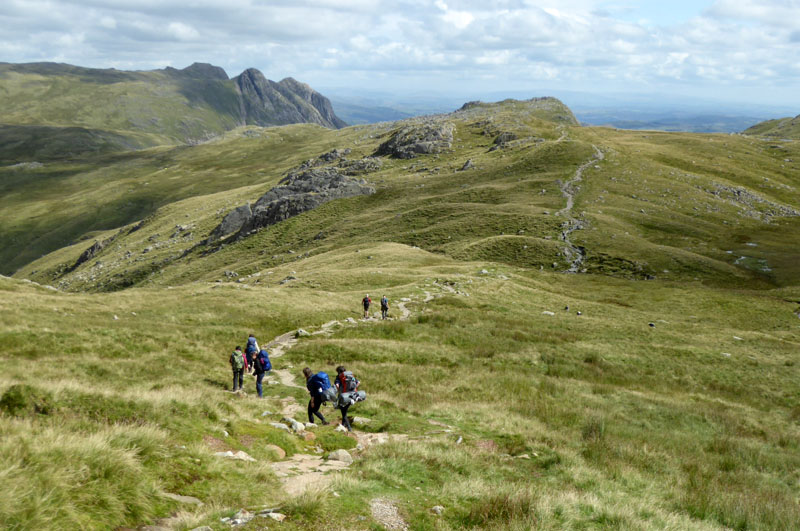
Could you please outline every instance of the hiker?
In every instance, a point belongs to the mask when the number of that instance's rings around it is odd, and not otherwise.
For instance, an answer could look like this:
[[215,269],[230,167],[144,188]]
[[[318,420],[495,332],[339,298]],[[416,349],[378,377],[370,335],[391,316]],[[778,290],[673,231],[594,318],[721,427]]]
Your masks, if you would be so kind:
[[229,361],[231,365],[233,373],[233,386],[232,391],[235,392],[242,389],[243,385],[243,374],[247,367],[247,363],[240,346],[237,346],[231,355]]
[[368,294],[362,299],[362,303],[364,311],[364,319],[368,319],[369,317],[369,308],[372,301],[371,300]]
[[353,431],[347,416],[348,410],[350,406],[357,402],[365,400],[366,393],[358,390],[359,381],[355,377],[351,371],[347,371],[343,366],[336,367],[337,377],[335,381],[335,385],[338,391],[336,407],[341,409],[342,419],[342,425],[349,431]]
[[259,398],[263,398],[263,392],[262,383],[265,373],[271,371],[272,367],[269,358],[269,352],[262,348],[254,357],[253,364],[254,373],[256,377],[256,388]]
[[388,298],[384,295],[383,295],[380,301],[381,309],[381,315],[383,320],[387,319],[388,315],[389,304],[388,303]]
[[306,380],[306,385],[310,395],[310,399],[308,405],[308,417],[310,423],[314,424],[314,416],[318,417],[324,426],[329,424],[324,417],[319,411],[322,403],[326,401],[325,391],[330,388],[330,381],[327,374],[323,372],[318,373],[315,375],[309,367],[305,367],[302,372]]
[[253,358],[260,349],[258,345],[257,341],[253,333],[250,333],[247,341],[245,353],[247,361],[247,366],[249,367],[248,372],[251,372],[253,365]]

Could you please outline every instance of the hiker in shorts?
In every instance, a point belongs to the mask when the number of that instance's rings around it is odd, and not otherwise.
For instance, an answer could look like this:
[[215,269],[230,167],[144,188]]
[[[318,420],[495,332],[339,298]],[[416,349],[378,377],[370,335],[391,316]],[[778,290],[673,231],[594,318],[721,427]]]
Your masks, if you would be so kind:
[[344,374],[346,370],[344,366],[338,366],[336,369],[337,373],[337,377],[334,384],[338,391],[337,407],[341,409],[342,420],[341,424],[351,433],[352,429],[347,416],[347,412],[351,404],[350,402],[344,403],[341,397],[342,393],[347,392],[347,387]]
[[233,373],[233,382],[232,391],[235,392],[243,388],[243,376],[244,372],[247,368],[247,363],[244,354],[243,354],[240,346],[237,346],[231,355],[229,360]]
[[383,295],[380,301],[381,309],[381,316],[383,320],[387,319],[388,315],[389,304],[388,303],[388,298],[384,295]]
[[252,332],[248,337],[245,349],[245,354],[248,368],[248,372],[251,372],[254,366],[253,363],[253,359],[255,355],[260,349],[256,339]]
[[262,382],[265,374],[270,371],[272,367],[269,358],[269,354],[265,349],[261,349],[253,358],[253,367],[256,378],[256,389],[259,398],[263,398],[263,391]]
[[362,304],[364,311],[364,319],[368,319],[369,317],[369,308],[372,301],[371,300],[368,294],[362,299]]
[[307,388],[310,394],[310,399],[308,405],[308,414],[309,422],[313,424],[314,422],[314,416],[319,418],[323,425],[327,425],[329,424],[319,410],[322,404],[325,400],[321,383],[315,376],[310,368],[306,367],[302,371],[306,380]]

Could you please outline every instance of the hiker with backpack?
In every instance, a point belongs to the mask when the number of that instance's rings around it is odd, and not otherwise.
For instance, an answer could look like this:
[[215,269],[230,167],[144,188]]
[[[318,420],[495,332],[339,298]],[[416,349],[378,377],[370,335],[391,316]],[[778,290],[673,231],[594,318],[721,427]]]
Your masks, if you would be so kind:
[[381,315],[383,320],[387,319],[388,315],[389,304],[388,303],[388,298],[384,295],[383,295],[380,301],[381,309]]
[[247,339],[245,353],[247,361],[247,366],[249,367],[248,372],[252,371],[253,365],[253,359],[255,355],[260,349],[256,339],[252,332]]
[[253,358],[253,367],[256,378],[256,389],[259,398],[263,398],[263,390],[262,383],[265,373],[271,371],[272,367],[269,358],[269,354],[265,349],[261,349]]
[[314,416],[318,417],[321,421],[323,425],[329,424],[319,410],[323,402],[327,401],[326,393],[331,387],[329,377],[325,372],[320,372],[314,375],[310,367],[305,367],[302,372],[306,380],[306,385],[311,397],[308,406],[308,417],[310,423],[314,424]]
[[247,363],[244,354],[243,354],[240,346],[237,346],[231,355],[229,360],[233,373],[233,383],[232,392],[236,392],[238,390],[242,390],[243,386],[243,376],[244,372],[247,368]]
[[338,393],[337,401],[335,407],[341,409],[342,419],[342,425],[349,431],[353,431],[347,416],[348,408],[357,402],[365,400],[367,393],[358,390],[359,382],[351,371],[347,371],[343,366],[336,367],[337,377],[335,383]]
[[371,300],[368,294],[362,299],[362,304],[364,311],[364,319],[368,319],[369,317],[369,308],[372,301]]

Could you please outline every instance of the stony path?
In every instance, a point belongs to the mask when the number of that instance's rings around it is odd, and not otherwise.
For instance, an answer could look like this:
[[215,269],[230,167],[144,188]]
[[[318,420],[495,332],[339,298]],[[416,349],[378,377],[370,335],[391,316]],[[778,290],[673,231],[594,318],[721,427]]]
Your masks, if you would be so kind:
[[370,501],[370,507],[373,518],[388,530],[407,530],[408,526],[400,515],[396,506],[391,500],[381,498],[377,498]]
[[578,188],[577,183],[581,182],[583,173],[588,168],[594,164],[604,159],[604,153],[594,145],[595,154],[586,162],[577,169],[573,177],[562,185],[561,189],[562,193],[567,200],[567,204],[564,208],[557,212],[557,215],[566,216],[567,220],[562,225],[562,231],[559,238],[567,245],[565,252],[566,257],[570,262],[570,266],[567,272],[574,273],[580,272],[585,258],[585,248],[576,245],[571,241],[570,237],[573,232],[583,228],[583,222],[572,215],[572,210],[574,205],[574,201]]
[[[348,467],[347,463],[339,461],[325,461],[319,455],[297,454],[286,460],[277,462],[271,465],[276,474],[281,480],[284,490],[291,496],[299,495],[310,488],[323,489],[329,485],[333,478],[328,472],[344,470]],[[397,440],[407,440],[408,436],[404,434],[370,433],[353,432],[358,441],[358,450],[362,451],[371,446]],[[266,345],[272,359],[280,358],[298,343],[294,330],[277,337]],[[297,388],[304,388],[295,382],[300,379],[300,374],[296,368],[284,368],[271,371],[282,385]],[[292,397],[281,399],[281,414],[290,417],[306,409]],[[392,514],[392,507],[396,518],[388,520],[402,523],[402,527],[389,527],[387,523],[381,523],[389,529],[407,529],[394,506],[379,505],[378,515]],[[406,304],[413,302],[413,298],[401,298],[394,307],[400,312],[400,316],[393,319],[406,320],[412,315]],[[313,335],[332,333],[335,326],[345,324],[335,320],[324,324],[317,330],[309,333]],[[423,304],[435,298],[434,294],[424,290]],[[360,319],[361,322],[378,323],[380,319]],[[453,291],[450,286],[436,285],[445,291]],[[346,320],[346,324],[353,326],[356,320]]]

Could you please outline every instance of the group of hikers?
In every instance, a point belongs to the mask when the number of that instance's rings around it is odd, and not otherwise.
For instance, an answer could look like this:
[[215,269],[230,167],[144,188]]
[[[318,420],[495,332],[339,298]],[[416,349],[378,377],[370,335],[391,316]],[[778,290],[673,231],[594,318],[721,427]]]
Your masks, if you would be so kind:
[[[381,319],[386,320],[388,317],[388,312],[389,308],[388,299],[384,294],[380,300],[381,310]],[[362,304],[364,312],[364,319],[369,319],[369,309],[372,301],[368,294],[362,299]]]
[[263,397],[263,389],[262,384],[264,376],[272,369],[268,351],[260,348],[254,335],[251,333],[248,338],[245,350],[243,354],[241,347],[237,345],[229,360],[233,371],[233,382],[232,391],[243,390],[243,381],[245,373],[252,374],[256,377],[256,388],[259,398]]
[[[310,396],[307,410],[309,422],[313,424],[315,415],[325,425],[329,424],[319,410],[322,404],[330,401],[335,408],[341,410],[342,424],[348,431],[353,431],[347,416],[349,406],[366,399],[366,393],[358,389],[360,382],[354,375],[343,366],[337,366],[336,371],[337,375],[332,385],[328,373],[322,372],[314,373],[308,366],[302,370]],[[244,351],[238,345],[229,358],[233,374],[232,392],[243,390],[244,374],[252,374],[255,378],[258,397],[263,399],[263,379],[272,369],[268,351],[259,346],[254,334],[250,333]],[[387,319],[389,307],[387,298],[384,294],[380,301],[382,319]],[[372,302],[367,293],[362,302],[365,319],[369,318],[369,308]]]

